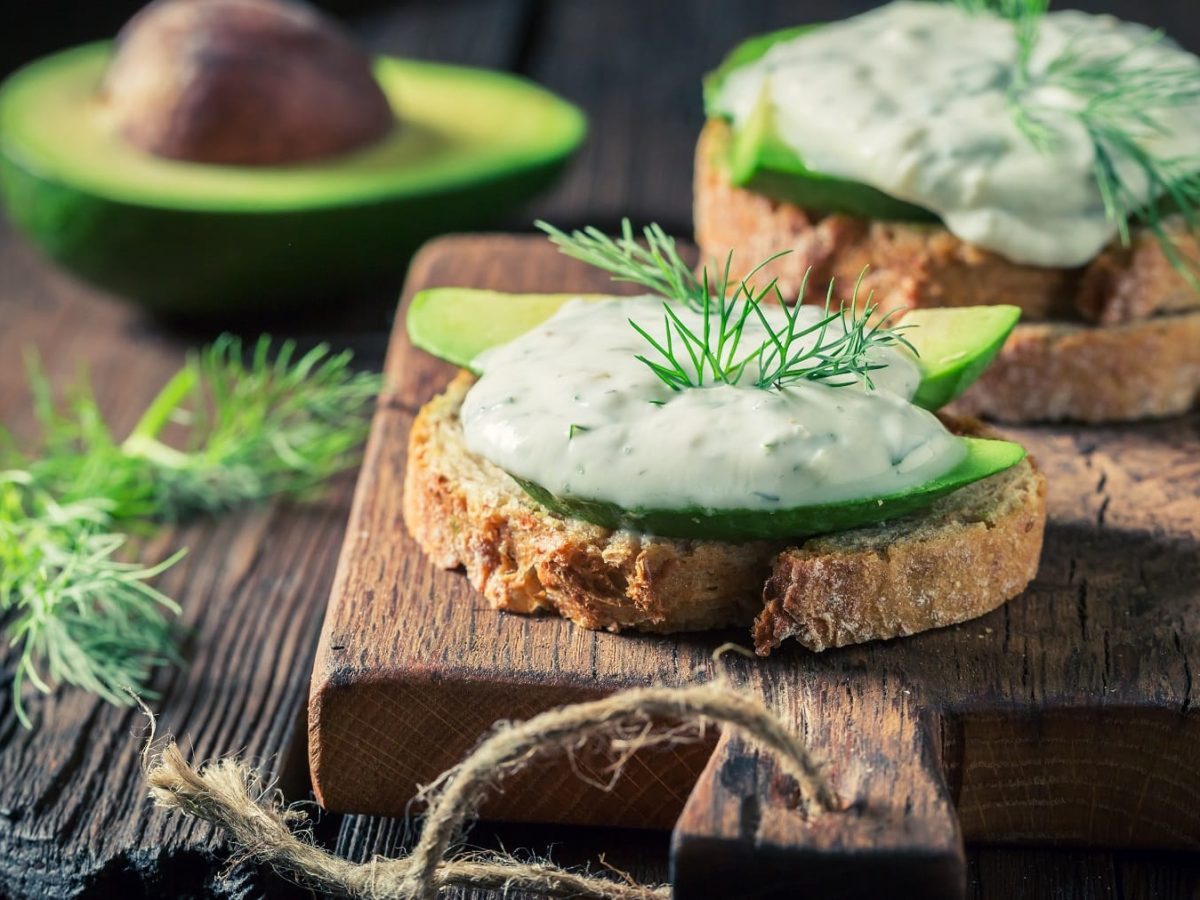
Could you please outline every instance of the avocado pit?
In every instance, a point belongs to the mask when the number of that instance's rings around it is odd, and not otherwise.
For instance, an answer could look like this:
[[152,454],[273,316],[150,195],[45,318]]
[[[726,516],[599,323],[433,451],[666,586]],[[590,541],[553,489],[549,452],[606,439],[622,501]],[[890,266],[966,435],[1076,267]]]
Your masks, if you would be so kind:
[[101,98],[122,137],[138,148],[159,157],[221,165],[280,166],[324,159],[365,147],[385,137],[396,124],[392,110],[372,71],[371,60],[338,24],[307,5],[283,0],[158,0],[137,13],[118,34],[117,50],[102,83]]

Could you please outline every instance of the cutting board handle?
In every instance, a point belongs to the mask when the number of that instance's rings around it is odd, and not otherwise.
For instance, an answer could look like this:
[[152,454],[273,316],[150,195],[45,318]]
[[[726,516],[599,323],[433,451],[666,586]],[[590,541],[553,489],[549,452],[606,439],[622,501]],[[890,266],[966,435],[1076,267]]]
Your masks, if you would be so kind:
[[[693,790],[674,829],[670,852],[675,900],[716,897],[763,898],[811,896],[824,898],[891,897],[961,898],[965,890],[965,862],[960,829],[943,772],[936,740],[940,722],[917,708],[904,688],[868,674],[838,681],[818,674],[802,693],[803,699],[775,712],[795,727],[822,760],[843,808],[806,816],[796,803],[798,786],[778,770],[771,755],[726,730]],[[763,691],[767,701],[781,692]]]

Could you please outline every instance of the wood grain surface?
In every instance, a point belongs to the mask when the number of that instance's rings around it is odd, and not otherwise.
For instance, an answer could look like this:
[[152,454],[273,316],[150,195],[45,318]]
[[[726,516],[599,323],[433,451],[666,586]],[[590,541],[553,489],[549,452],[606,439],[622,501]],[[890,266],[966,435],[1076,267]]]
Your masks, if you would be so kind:
[[[701,119],[697,79],[738,39],[771,28],[846,15],[870,4],[857,0],[621,0],[397,0],[330,0],[334,11],[361,10],[352,24],[372,50],[501,68],[538,78],[583,107],[591,119],[591,142],[558,188],[509,221],[521,229],[537,215],[561,224],[614,226],[621,215],[658,220],[683,236],[690,230],[690,153]],[[148,552],[163,554],[183,543],[192,549],[187,565],[161,584],[185,604],[184,671],[158,673],[160,724],[190,742],[201,756],[242,751],[285,775],[283,785],[292,799],[306,797],[303,709],[322,612],[349,503],[349,478],[319,508],[266,508],[161,537]],[[154,812],[144,801],[137,758],[143,728],[140,717],[65,691],[32,702],[39,730],[26,733],[15,726],[6,700],[0,699],[0,895],[18,897],[308,896],[263,870],[243,865],[222,878],[228,854],[211,829]],[[31,417],[20,355],[30,344],[41,348],[57,385],[89,363],[103,408],[126,426],[184,351],[207,335],[171,333],[54,272],[0,224],[0,422],[28,436]],[[968,847],[968,886],[972,897],[1179,898],[1200,896],[1200,861],[1193,855],[1124,851]],[[594,863],[598,854],[642,880],[664,880],[669,835],[645,830],[483,823],[469,835],[473,847],[529,848],[570,864]],[[13,7],[0,34],[0,68],[11,68],[41,53],[113,34],[123,6],[47,0]],[[270,324],[273,331],[355,348],[365,365],[381,364],[395,294],[337,299],[326,314]],[[317,822],[317,836],[351,859],[402,852],[412,831],[398,819],[327,814]],[[1193,0],[1079,0],[1075,5],[1163,26],[1188,47],[1200,50],[1200,25]],[[1106,595],[1089,590],[1083,601],[1092,640],[1101,640],[1108,623]],[[1109,680],[1126,677],[1137,647],[1113,652]],[[450,895],[482,900],[499,894],[458,891]],[[1000,735],[994,765],[1007,764]]]
[[[792,646],[763,661],[712,662],[711,653],[730,633],[652,637],[589,632],[554,618],[531,619],[492,612],[459,573],[438,570],[425,560],[404,529],[400,508],[407,430],[417,406],[442,388],[453,368],[411,348],[398,323],[385,367],[386,401],[377,412],[314,672],[309,722],[311,766],[318,799],[332,810],[398,814],[417,788],[462,757],[491,718],[522,718],[556,703],[650,682],[687,683],[722,671],[763,695],[832,765],[836,786],[852,802],[848,812],[807,823],[782,801],[768,761],[723,742],[683,810],[688,785],[699,773],[699,754],[678,752],[635,759],[625,780],[605,793],[578,777],[567,761],[541,764],[492,798],[487,813],[504,819],[663,826],[684,811],[673,839],[678,876],[696,878],[693,897],[722,877],[734,885],[749,856],[779,849],[781,873],[796,848],[830,862],[834,876],[881,855],[911,861],[911,883],[940,883],[954,896],[966,877],[960,832],[950,804],[961,808],[961,834],[969,840],[1058,842],[1120,846],[1200,847],[1200,716],[1192,706],[1193,677],[1200,653],[1200,416],[1112,429],[1030,428],[1010,431],[1034,453],[1050,479],[1050,519],[1041,575],[1022,597],[980,620],[910,638],[814,655]],[[451,237],[429,244],[413,263],[406,295],[426,286],[456,284],[518,291],[603,290],[604,277],[562,257],[538,237]]]

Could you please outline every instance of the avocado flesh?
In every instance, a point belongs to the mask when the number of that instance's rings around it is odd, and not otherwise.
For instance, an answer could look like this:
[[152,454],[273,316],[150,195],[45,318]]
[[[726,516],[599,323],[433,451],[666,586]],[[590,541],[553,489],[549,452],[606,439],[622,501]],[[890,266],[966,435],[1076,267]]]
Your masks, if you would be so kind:
[[[868,219],[937,223],[938,215],[921,207],[893,197],[869,185],[828,175],[809,168],[796,152],[779,135],[769,99],[764,92],[748,120],[733,131],[726,161],[731,182],[740,187],[820,213],[843,213]],[[730,73],[761,58],[775,45],[795,38],[819,26],[810,25],[781,30],[752,38],[735,47],[717,70],[706,76],[704,83],[705,106],[710,117],[724,118],[716,108],[716,99]]]
[[[955,490],[1013,466],[1026,456],[1023,448],[1011,442],[962,437],[967,456],[949,472],[912,489],[890,495],[774,511],[757,509],[626,509],[604,501],[558,496],[532,481],[514,478],[540,504],[558,513],[614,529],[623,528],[670,537],[739,540],[797,537],[849,529],[897,518],[923,508]],[[405,322],[411,344],[460,367],[471,369],[481,352],[513,340],[549,318],[569,299],[613,299],[596,295],[554,294],[515,294],[464,288],[430,288],[414,295]],[[917,326],[904,333],[919,353],[915,360],[923,375],[913,402],[934,410],[959,394],[976,379],[998,351],[1019,318],[1019,308],[1010,306],[915,309],[902,321]]]
[[397,126],[387,138],[356,152],[314,164],[272,168],[205,165],[157,158],[137,150],[115,133],[95,95],[111,53],[111,44],[77,47],[38,61],[13,74],[0,89],[0,183],[11,218],[45,253],[81,277],[163,314],[187,318],[243,313],[336,296],[400,275],[413,249],[436,233],[484,224],[549,183],[584,137],[585,123],[578,109],[518,77],[481,70],[387,58],[377,60],[376,75],[396,110]]
[[916,361],[921,371],[921,381],[912,401],[916,405],[931,410],[937,410],[959,396],[978,378],[999,352],[1020,319],[1020,307],[1005,305],[916,309],[906,313],[900,321],[904,326],[912,326],[904,332],[919,353]]
[[728,151],[727,163],[730,179],[737,186],[820,213],[843,213],[865,218],[888,221],[938,222],[938,217],[924,208],[895,198],[869,185],[825,174],[808,168],[796,153],[778,134],[771,105],[765,94],[757,104],[749,120],[733,132]]
[[409,305],[406,317],[406,327],[409,339],[414,346],[462,368],[473,369],[473,361],[485,350],[511,341],[550,318],[563,304],[572,299],[612,299],[601,295],[557,294],[513,294],[488,290],[461,288],[432,288],[418,292]]
[[563,516],[580,519],[611,529],[625,529],[667,537],[736,541],[744,540],[796,538],[847,530],[891,520],[919,511],[953,491],[1014,466],[1026,456],[1023,447],[1012,442],[974,438],[959,438],[966,446],[967,456],[950,471],[913,489],[889,495],[771,511],[759,509],[625,509],[609,502],[557,496],[535,483],[515,478],[522,488],[541,504]]
[[[474,361],[486,349],[509,342],[551,317],[567,301],[573,299],[598,300],[613,298],[596,295],[556,294],[514,294],[466,288],[433,288],[418,292],[407,309],[406,328],[413,345],[460,367],[472,369]],[[934,411],[959,395],[980,375],[999,350],[1019,319],[1020,308],[1011,306],[914,309],[901,320],[903,324],[915,326],[902,333],[918,352],[915,361],[923,377],[913,400],[914,404]]]

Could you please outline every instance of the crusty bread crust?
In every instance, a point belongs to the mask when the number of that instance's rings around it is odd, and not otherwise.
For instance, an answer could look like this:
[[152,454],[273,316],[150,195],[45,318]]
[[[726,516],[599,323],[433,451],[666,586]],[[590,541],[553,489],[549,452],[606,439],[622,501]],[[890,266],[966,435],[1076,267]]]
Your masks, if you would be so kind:
[[[764,592],[764,607],[753,626],[756,649],[764,654],[790,636],[815,651],[881,638],[901,636],[970,619],[985,614],[1020,593],[1037,573],[1045,522],[1045,479],[1028,460],[1013,469],[958,490],[923,513],[895,522],[812,538],[778,556]],[[971,423],[959,423],[956,430],[975,430]]]
[[[457,411],[474,378],[464,372],[418,413],[411,431],[405,482],[404,510],[407,528],[436,565],[446,568],[463,566],[472,585],[496,608],[518,613],[556,612],[589,629],[676,632],[755,623],[756,647],[764,654],[789,635],[816,651],[848,642],[892,637],[976,617],[1019,593],[1036,572],[1045,517],[1043,478],[1029,461],[941,500],[933,511],[882,525],[804,541],[729,542],[673,539],[612,530],[555,515],[533,501],[503,471],[466,450]],[[802,561],[837,560],[841,593],[809,576]],[[1006,559],[994,578],[968,577],[985,560]],[[890,582],[885,562],[908,560]],[[857,579],[862,588],[855,594],[844,589]],[[825,589],[830,603],[820,603]],[[892,600],[879,603],[881,592]]]
[[[734,247],[736,264],[747,265],[788,248],[794,252],[772,263],[767,273],[778,278],[786,293],[794,293],[809,265],[817,286],[834,277],[844,286],[870,265],[864,285],[884,309],[1009,303],[1021,307],[1023,320],[994,362],[954,408],[960,412],[1016,423],[1070,420],[1088,422],[1122,421],[1184,413],[1200,400],[1200,295],[1166,259],[1155,236],[1143,228],[1133,232],[1131,247],[1110,246],[1082,271],[1022,266],[966,244],[939,226],[868,221],[840,215],[819,216],[731,185],[722,162],[729,129],[723,122],[709,121],[697,146],[695,190],[696,237],[703,255],[723,257]],[[1195,237],[1178,228],[1173,236],[1184,255],[1200,258]]]
[[1200,400],[1200,313],[1196,312],[1100,327],[1064,322],[1019,324],[998,357],[954,405],[956,412],[1014,422],[1074,420],[1091,423],[1132,420],[1185,413]]
[[[764,274],[777,278],[788,299],[797,293],[805,271],[811,267],[814,283],[822,287],[833,277],[847,289],[869,265],[864,284],[883,309],[994,304],[1019,306],[1025,319],[1081,319],[1107,324],[1140,319],[1160,313],[1200,310],[1200,296],[1164,256],[1155,237],[1145,229],[1134,230],[1131,249],[1114,244],[1082,270],[1021,265],[966,243],[939,225],[872,221],[841,214],[819,215],[730,184],[724,161],[730,128],[720,120],[710,120],[702,131],[696,150],[694,196],[695,237],[703,256],[724,259],[730,248],[735,250],[734,265],[747,268],[783,250],[793,251],[764,269]],[[1181,227],[1174,227],[1173,236],[1183,253],[1200,258],[1196,240]]]

